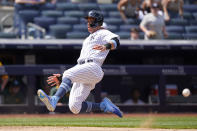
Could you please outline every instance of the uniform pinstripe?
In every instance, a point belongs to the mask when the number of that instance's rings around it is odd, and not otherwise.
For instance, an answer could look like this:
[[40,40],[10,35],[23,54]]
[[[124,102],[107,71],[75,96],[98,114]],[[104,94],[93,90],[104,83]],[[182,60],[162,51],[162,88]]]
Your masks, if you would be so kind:
[[[104,74],[101,67],[105,59],[109,52],[109,50],[103,51],[95,50],[94,51],[93,46],[99,44],[103,45],[107,43],[114,37],[118,37],[117,35],[105,29],[101,29],[91,34],[84,40],[81,51],[80,56],[77,61],[78,63],[77,65],[67,70],[63,73],[63,78],[65,77],[69,78],[72,82],[73,86],[70,93],[69,102],[69,107],[72,112],[76,114],[80,112],[82,104],[82,102],[86,100],[86,99],[90,93],[91,90],[94,89],[96,83],[97,83],[102,80]],[[85,62],[84,64],[78,64],[82,61],[86,61]],[[94,62],[86,62],[91,59]]]

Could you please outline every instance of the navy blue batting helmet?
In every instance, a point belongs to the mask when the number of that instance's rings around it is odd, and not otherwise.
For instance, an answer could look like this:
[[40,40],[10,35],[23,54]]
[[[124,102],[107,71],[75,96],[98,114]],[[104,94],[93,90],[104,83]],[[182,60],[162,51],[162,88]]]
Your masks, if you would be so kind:
[[91,18],[95,18],[95,20],[89,25],[94,28],[98,26],[101,26],[103,23],[104,18],[102,13],[98,11],[94,10],[90,10],[92,11],[89,11],[87,17],[86,15],[85,19]]

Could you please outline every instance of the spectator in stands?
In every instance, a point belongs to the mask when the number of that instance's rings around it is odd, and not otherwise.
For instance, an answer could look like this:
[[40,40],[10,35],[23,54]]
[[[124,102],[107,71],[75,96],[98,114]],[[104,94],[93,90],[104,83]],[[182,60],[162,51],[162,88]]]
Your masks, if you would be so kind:
[[[19,34],[19,36],[23,35],[21,34],[20,25],[21,21],[19,15],[19,11],[23,9],[39,10],[41,10],[44,4],[48,2],[47,0],[15,0],[14,9],[15,7],[14,20],[14,26],[19,30],[17,31]],[[55,4],[57,0],[50,0],[52,4]]]
[[182,0],[162,0],[162,4],[164,13],[164,17],[166,21],[169,21],[171,17],[172,18],[176,18],[180,16],[182,19],[183,17],[183,7],[184,1]]
[[[143,20],[144,15],[149,14],[147,13],[151,13],[151,6],[153,3],[157,3],[159,5],[159,9],[158,13],[161,15],[163,15],[162,9],[161,6],[161,1],[159,0],[144,0],[141,5],[141,7],[142,9],[139,14],[141,15],[139,16],[141,20],[142,18]],[[141,12],[142,11],[142,14]]]
[[131,35],[130,39],[133,40],[139,40],[139,32],[137,28],[131,28],[130,37]]
[[141,96],[139,89],[137,88],[133,88],[131,91],[131,98],[127,100],[122,104],[127,105],[143,105],[146,103],[144,101],[140,100],[140,94]]
[[14,78],[15,79],[12,79],[9,83],[8,89],[7,87],[5,91],[5,96],[4,98],[5,104],[24,104],[26,99],[24,98],[26,98],[26,94],[23,83],[21,83],[23,82],[19,80]]
[[158,15],[159,5],[157,3],[153,3],[151,7],[151,13],[148,14],[144,16],[144,17],[141,23],[140,22],[140,26],[141,30],[145,33],[145,38],[146,40],[151,39],[164,39],[162,38],[167,37],[167,33],[165,27],[165,22],[163,16],[162,17],[159,13]]
[[145,14],[152,12],[151,11],[151,5],[154,3],[158,3],[156,4],[161,5],[161,1],[159,0],[144,0],[141,5],[142,10],[146,13]]
[[131,18],[138,19],[138,15],[140,4],[140,0],[120,0],[117,7],[124,22],[127,23],[128,23],[128,19]]
[[[4,91],[5,88],[8,82],[9,77],[7,76],[9,75],[2,75],[0,81],[0,92]],[[1,60],[0,62],[0,66],[3,66]]]

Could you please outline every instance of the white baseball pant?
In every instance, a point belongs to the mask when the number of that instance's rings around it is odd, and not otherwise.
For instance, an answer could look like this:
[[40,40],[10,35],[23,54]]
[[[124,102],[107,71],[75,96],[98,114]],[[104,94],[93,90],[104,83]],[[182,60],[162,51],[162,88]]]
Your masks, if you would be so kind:
[[71,111],[75,114],[78,114],[80,111],[82,106],[82,102],[84,102],[89,95],[91,90],[92,90],[95,88],[95,84],[102,80],[104,73],[102,70],[102,68],[100,66],[93,62],[88,62],[90,63],[85,63],[81,65],[79,65],[79,64],[67,70],[63,73],[63,78],[65,77],[70,79],[72,81],[73,85],[73,86],[70,93],[69,100],[69,107]]

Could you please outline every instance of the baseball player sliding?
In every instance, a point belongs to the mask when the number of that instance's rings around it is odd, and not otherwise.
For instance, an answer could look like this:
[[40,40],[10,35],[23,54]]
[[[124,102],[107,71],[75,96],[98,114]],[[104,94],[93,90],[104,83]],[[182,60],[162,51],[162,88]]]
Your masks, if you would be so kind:
[[[60,98],[64,96],[67,92],[71,90],[69,98],[69,109],[75,114],[84,112],[101,111],[113,113],[120,117],[123,117],[123,115],[119,108],[114,104],[107,98],[104,98],[101,103],[97,103],[85,101],[90,93],[90,91],[94,89],[96,84],[102,80],[104,73],[101,67],[108,54],[110,50],[114,50],[120,45],[119,40],[119,36],[107,30],[102,27],[103,21],[104,20],[103,16],[100,12],[92,10],[88,14],[85,18],[87,21],[87,25],[90,35],[84,40],[81,51],[80,56],[77,61],[78,64],[64,72],[62,77],[62,81],[55,95],[49,97],[43,90],[39,89],[37,93],[40,99],[46,106],[49,111],[54,111],[57,103]],[[72,84],[72,89],[71,87]]]

